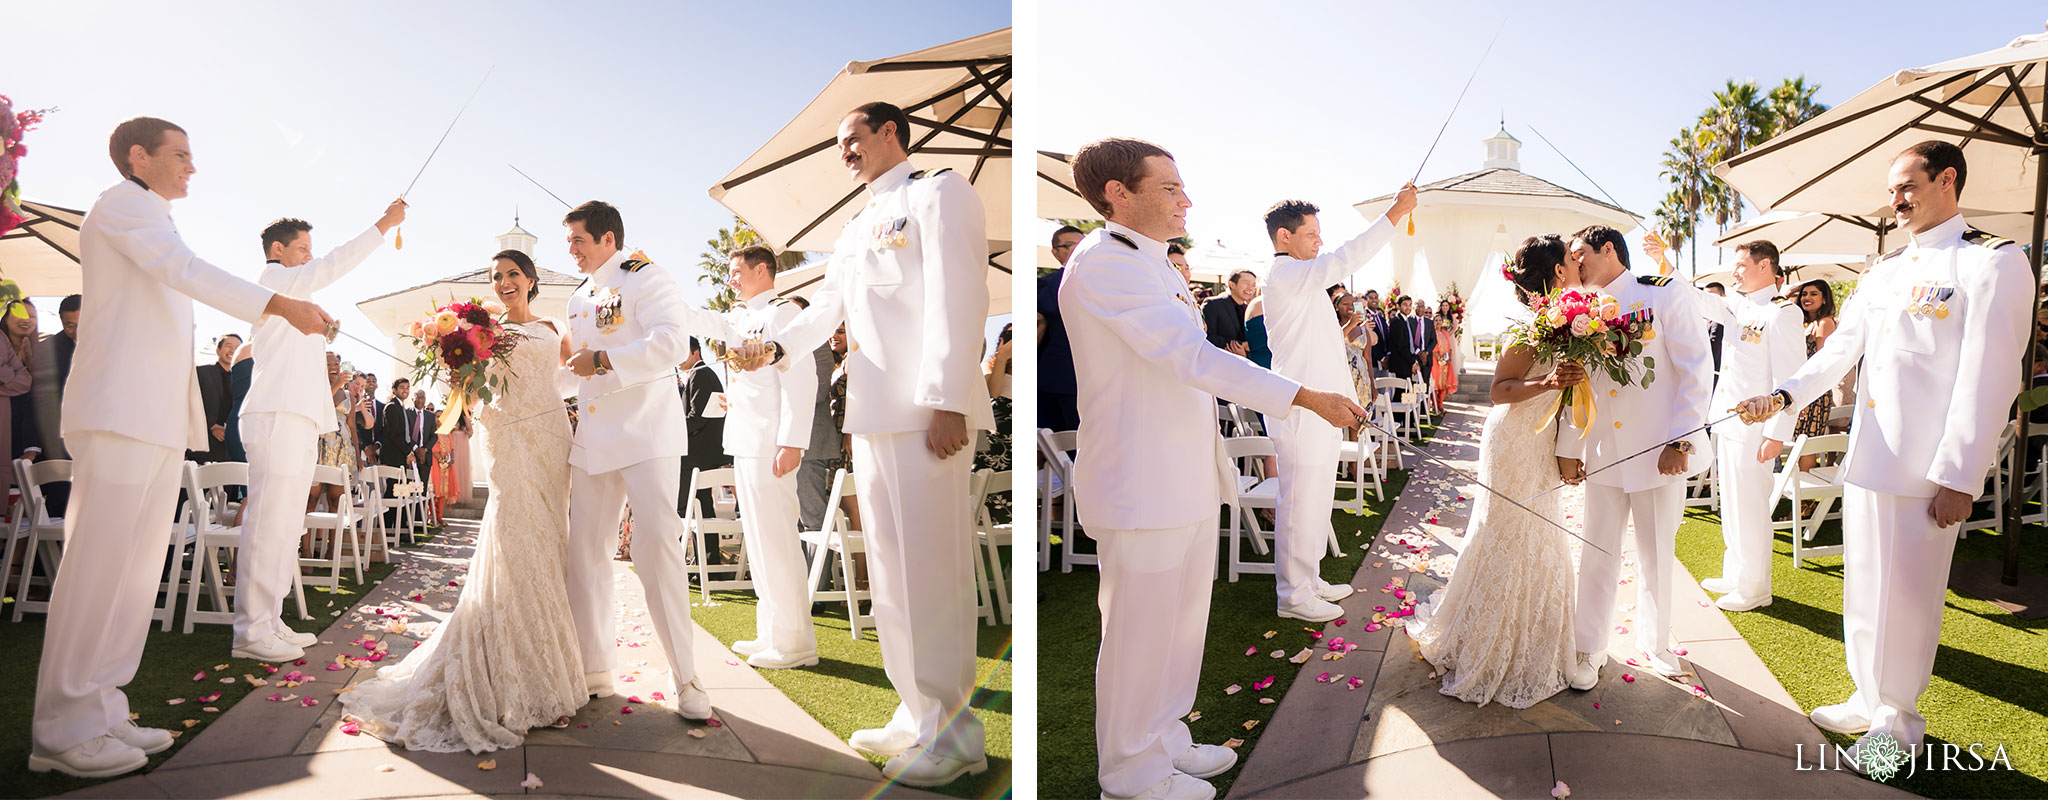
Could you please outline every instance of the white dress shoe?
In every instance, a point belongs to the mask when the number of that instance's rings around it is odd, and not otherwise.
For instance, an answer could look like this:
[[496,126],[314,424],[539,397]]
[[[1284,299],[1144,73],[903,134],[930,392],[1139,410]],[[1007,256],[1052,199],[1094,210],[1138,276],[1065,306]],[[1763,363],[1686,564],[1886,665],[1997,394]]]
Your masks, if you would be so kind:
[[266,662],[279,662],[299,659],[305,655],[303,649],[286,641],[280,635],[274,634],[251,644],[234,648],[230,655],[235,658],[243,658]]
[[1726,594],[1734,591],[1735,585],[1732,580],[1722,577],[1714,577],[1700,581],[1701,588],[1709,592],[1717,594]]
[[769,649],[768,643],[761,640],[741,640],[733,643],[731,649],[734,653],[743,657],[749,657]]
[[761,669],[786,669],[818,665],[819,658],[815,650],[793,654],[784,654],[770,649],[754,653],[745,660],[748,665]]
[[856,730],[849,738],[849,745],[858,752],[868,755],[889,758],[901,755],[916,744],[916,732],[901,732],[886,728]]
[[1356,588],[1348,584],[1331,584],[1319,581],[1316,593],[1319,598],[1327,602],[1335,603],[1352,595]]
[[1659,654],[1643,653],[1637,662],[1643,667],[1667,678],[1677,678],[1685,675],[1686,671],[1676,656],[1667,651]]
[[110,733],[91,740],[59,753],[47,755],[32,752],[29,758],[29,769],[33,772],[43,773],[55,771],[81,778],[102,778],[115,776],[139,769],[147,764],[148,756],[140,750],[121,741]]
[[147,755],[154,755],[170,748],[177,739],[167,730],[163,729],[139,727],[133,720],[128,720],[109,731],[109,735],[130,746],[139,749]]
[[969,760],[957,759],[936,754],[922,747],[913,747],[887,762],[882,770],[884,777],[904,785],[923,788],[942,786],[965,776],[981,774],[987,769],[986,757]]
[[1811,720],[1816,726],[1829,731],[1850,735],[1865,733],[1869,730],[1871,724],[1869,718],[1858,713],[1850,704],[1844,703],[1816,707],[1809,715]]
[[1598,654],[1579,653],[1568,673],[1568,683],[1571,688],[1581,691],[1593,689],[1597,684],[1601,667],[1605,660],[1605,652]]
[[1236,751],[1229,748],[1215,745],[1194,744],[1172,762],[1175,770],[1193,777],[1205,779],[1220,775],[1235,766],[1238,760]]
[[1344,613],[1341,607],[1319,598],[1312,598],[1304,603],[1279,609],[1278,616],[1312,622],[1328,622],[1342,617]]
[[304,633],[290,630],[286,630],[278,635],[287,643],[302,648],[311,647],[319,643],[318,635],[309,633]]
[[585,672],[584,677],[587,696],[599,698],[610,697],[614,695],[613,680],[608,670]]
[[678,687],[675,700],[678,713],[685,718],[698,721],[709,719],[713,713],[712,705],[708,694],[703,688],[698,680],[693,678],[693,680]]
[[1105,793],[1100,796],[1105,800],[1212,800],[1216,795],[1215,788],[1206,781],[1181,772],[1176,771],[1142,793],[1131,798],[1119,798]]
[[1759,599],[1749,599],[1735,593],[1729,593],[1721,596],[1714,601],[1714,605],[1723,610],[1733,612],[1744,612],[1771,605],[1773,597],[1765,596]]

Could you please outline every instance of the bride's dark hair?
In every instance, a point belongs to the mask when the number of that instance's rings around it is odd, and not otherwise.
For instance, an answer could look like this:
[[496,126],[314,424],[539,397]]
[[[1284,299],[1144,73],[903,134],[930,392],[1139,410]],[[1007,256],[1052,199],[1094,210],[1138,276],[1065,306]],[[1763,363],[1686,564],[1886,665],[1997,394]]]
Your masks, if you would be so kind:
[[1515,286],[1518,300],[1526,307],[1535,296],[1551,291],[1556,269],[1568,256],[1568,247],[1560,236],[1553,234],[1543,234],[1526,239],[1503,270],[1506,276]]
[[527,299],[531,302],[539,293],[539,276],[535,265],[529,256],[520,250],[512,249],[506,249],[493,256],[493,260],[508,260],[532,282]]

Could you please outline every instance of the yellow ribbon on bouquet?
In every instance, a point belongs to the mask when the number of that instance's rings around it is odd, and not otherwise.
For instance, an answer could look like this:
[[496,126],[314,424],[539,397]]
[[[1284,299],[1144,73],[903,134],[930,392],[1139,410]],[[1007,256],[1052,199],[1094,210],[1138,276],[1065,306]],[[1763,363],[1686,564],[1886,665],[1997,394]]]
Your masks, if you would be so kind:
[[1560,410],[1568,404],[1571,411],[1574,426],[1580,430],[1579,438],[1584,438],[1591,429],[1591,425],[1596,416],[1597,410],[1591,389],[1585,385],[1565,387],[1554,399],[1551,406],[1541,420],[1535,431],[1540,432],[1548,428]]
[[458,391],[450,391],[447,398],[447,407],[441,411],[441,421],[437,429],[437,435],[447,435],[456,428],[462,418],[464,413],[472,403],[472,399],[466,392]]

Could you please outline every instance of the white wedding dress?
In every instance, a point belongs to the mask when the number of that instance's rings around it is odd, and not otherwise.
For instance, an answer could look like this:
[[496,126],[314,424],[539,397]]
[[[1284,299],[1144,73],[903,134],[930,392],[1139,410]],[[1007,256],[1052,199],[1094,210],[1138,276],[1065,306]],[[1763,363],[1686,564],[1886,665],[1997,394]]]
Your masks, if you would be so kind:
[[540,322],[507,325],[526,338],[491,371],[506,376],[505,392],[477,411],[487,458],[488,501],[465,584],[451,616],[432,636],[401,660],[340,697],[345,710],[360,720],[364,732],[412,750],[479,753],[519,746],[528,730],[576,713],[586,699],[576,633],[569,613],[565,576],[571,426],[553,381],[559,360],[560,334]]
[[[1445,670],[1441,693],[1482,705],[1494,701],[1513,708],[1528,708],[1563,689],[1576,656],[1573,632],[1575,578],[1566,532],[1482,489],[1477,493],[1465,544],[1448,585],[1434,594],[1407,629],[1418,642],[1424,659]],[[1477,479],[1513,498],[1530,497],[1560,484],[1554,449],[1560,423],[1536,431],[1558,395],[1547,392],[1520,403],[1493,406],[1484,422]],[[1550,492],[1525,504],[1551,522],[1562,522],[1560,493]],[[1527,375],[1540,376],[1549,371],[1549,364],[1535,364]]]

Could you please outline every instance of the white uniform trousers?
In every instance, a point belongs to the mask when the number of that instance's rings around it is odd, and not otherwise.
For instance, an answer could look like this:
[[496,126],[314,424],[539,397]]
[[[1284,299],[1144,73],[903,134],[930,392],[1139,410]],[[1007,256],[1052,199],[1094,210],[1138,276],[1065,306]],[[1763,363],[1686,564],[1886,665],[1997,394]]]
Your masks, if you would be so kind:
[[249,492],[238,549],[234,611],[234,645],[240,648],[289,630],[281,620],[284,599],[292,588],[299,540],[304,532],[305,508],[317,462],[317,433],[313,421],[294,413],[265,412],[246,415],[239,420],[249,465]]
[[1871,731],[1886,731],[1904,747],[1923,743],[1927,720],[1917,711],[1917,701],[1929,684],[1938,647],[1948,579],[1959,528],[1939,529],[1927,512],[1932,499],[1878,493],[1849,484],[1844,490],[1844,583],[1843,616],[1847,668],[1856,689],[1847,704],[1871,720]]
[[626,504],[633,508],[635,529],[631,549],[632,562],[642,586],[653,625],[670,665],[677,688],[695,679],[692,647],[694,632],[690,612],[690,588],[682,544],[683,524],[674,507],[680,488],[680,456],[652,458],[620,469],[593,475],[572,466],[567,582],[571,611],[580,644],[583,672],[611,671],[615,665],[616,636],[613,597],[612,555],[617,551]]
[[806,565],[798,536],[798,469],[778,478],[773,473],[773,457],[736,457],[734,461],[738,502],[748,569],[758,599],[755,640],[766,644],[782,656],[816,652],[816,641],[809,608]]
[[38,674],[33,723],[33,747],[44,754],[61,752],[98,737],[128,720],[129,701],[119,687],[132,681],[140,662],[157,593],[164,577],[183,460],[181,452],[109,432],[86,431],[65,438],[75,462],[63,555],[53,589]]
[[1772,517],[1775,504],[1772,500],[1773,469],[1771,464],[1759,463],[1756,458],[1763,439],[1760,429],[1747,425],[1739,431],[1722,433],[1713,437],[1717,459],[1717,492],[1720,499],[1724,554],[1720,577],[1733,583],[1735,594],[1744,599],[1756,600],[1772,596],[1771,560],[1774,535]]
[[885,672],[902,703],[887,727],[893,733],[907,733],[914,726],[917,744],[939,755],[971,761],[985,757],[984,728],[968,707],[976,679],[976,600],[971,560],[975,555],[968,492],[972,453],[966,449],[942,461],[927,449],[925,431],[854,436],[852,453],[877,631]]
[[1300,605],[1316,598],[1321,581],[1319,562],[1333,533],[1332,514],[1341,444],[1341,432],[1313,413],[1301,408],[1293,408],[1285,418],[1268,415],[1279,464],[1275,542],[1276,579],[1279,608]]
[[1585,495],[1586,517],[1583,535],[1592,546],[1583,548],[1577,579],[1575,639],[1578,652],[1599,653],[1606,649],[1614,612],[1624,534],[1632,518],[1636,532],[1638,616],[1634,628],[1638,650],[1668,659],[1675,563],[1675,534],[1683,516],[1684,482],[1677,481],[1655,488],[1631,493],[1587,481]]
[[1180,528],[1141,530],[1106,530],[1089,534],[1097,540],[1100,563],[1099,605],[1103,632],[1096,673],[1096,734],[1098,750],[1098,781],[1104,795],[1136,797],[1174,772],[1173,761],[1191,747],[1192,738],[1184,718],[1193,710],[1206,640],[1216,554],[1214,520],[1205,519]]

